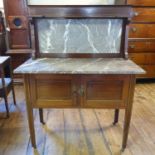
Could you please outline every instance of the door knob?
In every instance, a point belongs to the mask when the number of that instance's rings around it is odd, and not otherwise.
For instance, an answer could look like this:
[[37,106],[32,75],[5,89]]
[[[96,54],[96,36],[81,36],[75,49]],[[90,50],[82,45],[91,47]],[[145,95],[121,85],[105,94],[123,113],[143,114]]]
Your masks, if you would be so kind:
[[139,12],[135,12],[134,15],[135,16],[139,16],[140,13]]
[[132,30],[132,32],[136,32],[137,30],[138,29],[134,27],[130,30]]
[[84,91],[84,86],[82,85],[78,92],[80,96],[84,96],[85,92]]
[[135,45],[130,45],[129,47],[133,49],[135,48]]

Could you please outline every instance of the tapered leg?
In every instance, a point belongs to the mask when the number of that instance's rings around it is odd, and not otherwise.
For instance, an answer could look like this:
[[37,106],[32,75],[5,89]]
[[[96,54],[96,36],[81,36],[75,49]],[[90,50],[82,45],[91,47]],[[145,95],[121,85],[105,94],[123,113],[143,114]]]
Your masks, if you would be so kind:
[[123,152],[125,148],[126,148],[128,136],[130,123],[131,117],[131,109],[127,109],[126,111],[125,109],[125,119],[124,126],[123,139],[122,146],[122,150]]
[[12,93],[13,97],[14,105],[16,105],[16,100],[15,95],[14,86],[12,86]]
[[31,107],[27,106],[27,111],[28,119],[29,127],[31,142],[33,147],[36,148],[36,144],[35,135],[34,123],[33,114],[33,109]]
[[8,104],[7,95],[5,95],[4,98],[6,110],[6,117],[9,117],[9,109]]
[[33,112],[33,108],[31,102],[30,94],[30,90],[29,86],[30,88],[29,77],[30,76],[26,75],[24,77],[24,82],[25,90],[26,100],[27,114],[29,127],[31,142],[33,147],[36,148],[36,143],[35,134],[34,123]]
[[130,124],[132,111],[133,99],[134,94],[135,80],[135,76],[133,75],[130,80],[131,80],[130,83],[129,93],[128,98],[125,109],[125,115],[124,124],[123,137],[122,146],[122,150],[123,152],[125,148],[126,148],[128,136]]
[[41,108],[39,108],[39,112],[40,122],[43,124],[45,124],[43,117],[43,109]]
[[119,109],[115,109],[114,120],[113,124],[116,125],[114,124],[118,123],[119,113]]

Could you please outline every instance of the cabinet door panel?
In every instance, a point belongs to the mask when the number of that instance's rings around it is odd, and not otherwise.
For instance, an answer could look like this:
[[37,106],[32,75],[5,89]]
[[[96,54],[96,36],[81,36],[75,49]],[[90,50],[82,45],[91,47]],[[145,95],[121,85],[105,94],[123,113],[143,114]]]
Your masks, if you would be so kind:
[[74,90],[72,90],[77,88],[73,88],[73,86],[75,87],[76,80],[72,76],[62,75],[61,76],[57,75],[34,75],[32,76],[31,85],[31,89],[32,99],[34,107],[43,107],[41,106],[48,107],[57,107],[55,108],[70,107],[76,105],[76,96],[74,96]]
[[121,81],[114,81],[107,80],[103,81],[88,81],[87,86],[87,99],[90,100],[116,100],[114,99],[119,100],[122,98],[122,90],[123,82]]
[[83,106],[86,107],[92,108],[94,107],[98,108],[102,107],[107,108],[111,108],[115,106],[122,107],[126,106],[125,105],[128,94],[128,90],[129,86],[128,87],[129,77],[127,76],[123,76],[125,75],[119,76],[115,75],[107,75],[103,76],[99,75],[101,76],[86,76],[82,78],[85,93],[84,95]]
[[[29,32],[25,29],[26,30],[22,30],[18,29],[20,30],[11,30],[10,33],[10,38],[9,36],[10,42],[10,47],[13,49],[27,49],[28,48],[27,43],[28,45],[30,41],[28,36]],[[17,36],[18,34],[18,38]]]
[[71,80],[63,80],[60,79],[56,80],[48,80],[50,81],[46,80],[48,81],[37,80],[37,93],[40,99],[44,99],[57,100],[57,99],[64,100],[68,100],[70,99],[72,94],[71,93]]

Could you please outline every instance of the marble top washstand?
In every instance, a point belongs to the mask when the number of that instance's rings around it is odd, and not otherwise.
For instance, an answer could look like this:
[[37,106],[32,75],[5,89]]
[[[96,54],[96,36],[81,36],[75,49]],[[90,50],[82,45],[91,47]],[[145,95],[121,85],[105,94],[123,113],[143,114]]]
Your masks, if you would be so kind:
[[143,74],[146,72],[138,66],[133,62],[131,60],[127,60],[122,58],[41,58],[34,60],[30,59],[13,71],[15,72],[13,73],[24,74],[72,74]]

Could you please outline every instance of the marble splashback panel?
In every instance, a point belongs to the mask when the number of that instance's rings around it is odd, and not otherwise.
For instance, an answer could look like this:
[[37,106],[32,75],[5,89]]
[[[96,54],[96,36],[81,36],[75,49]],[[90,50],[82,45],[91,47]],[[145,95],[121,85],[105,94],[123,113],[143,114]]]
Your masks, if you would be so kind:
[[73,0],[28,0],[28,4],[33,5],[111,5],[115,4],[115,0],[77,0],[79,1]]
[[43,53],[118,53],[120,52],[120,48],[122,31],[122,20],[120,19],[38,19],[37,23],[38,29],[38,35],[40,52]]

